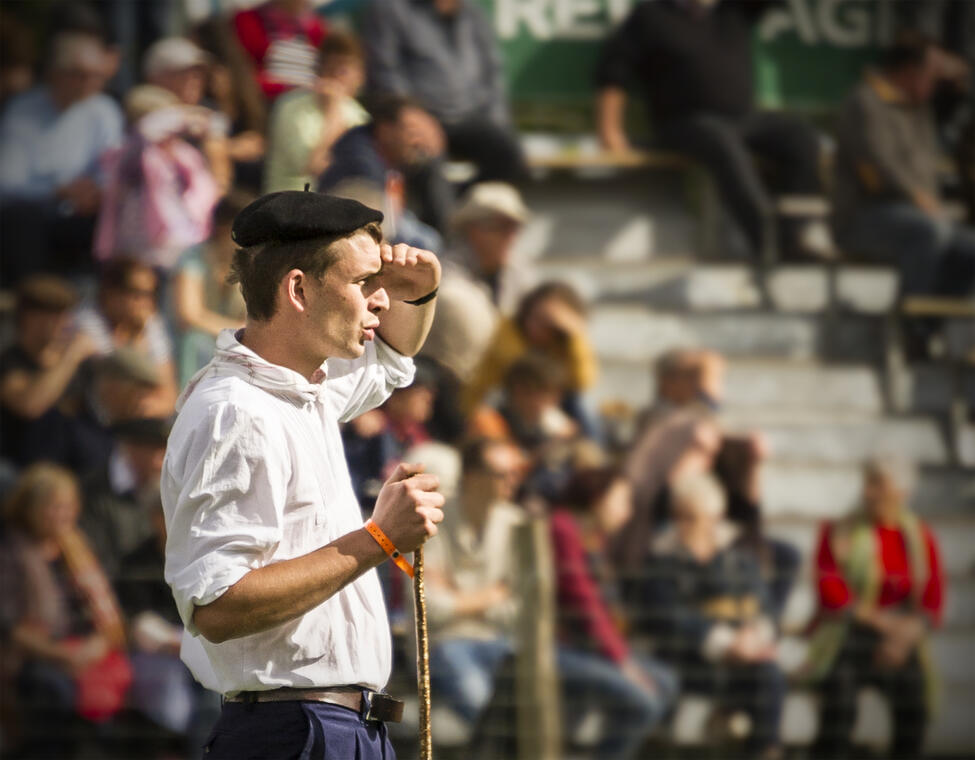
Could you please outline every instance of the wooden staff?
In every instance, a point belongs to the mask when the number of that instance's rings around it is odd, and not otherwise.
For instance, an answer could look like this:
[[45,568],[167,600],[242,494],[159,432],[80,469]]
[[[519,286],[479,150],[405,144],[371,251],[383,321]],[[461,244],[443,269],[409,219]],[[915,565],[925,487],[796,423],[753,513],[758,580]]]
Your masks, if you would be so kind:
[[419,707],[419,732],[420,760],[432,760],[432,740],[430,716],[431,701],[429,665],[429,645],[425,597],[423,551],[420,546],[414,552],[414,593],[417,648],[417,664]]

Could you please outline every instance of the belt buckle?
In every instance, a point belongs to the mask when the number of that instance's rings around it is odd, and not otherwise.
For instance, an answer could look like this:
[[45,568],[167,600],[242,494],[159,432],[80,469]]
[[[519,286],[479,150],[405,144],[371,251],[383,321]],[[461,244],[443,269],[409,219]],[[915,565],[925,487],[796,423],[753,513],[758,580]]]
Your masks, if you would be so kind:
[[368,706],[363,720],[375,722],[391,722],[398,723],[402,721],[404,703],[384,693],[364,691],[362,695]]

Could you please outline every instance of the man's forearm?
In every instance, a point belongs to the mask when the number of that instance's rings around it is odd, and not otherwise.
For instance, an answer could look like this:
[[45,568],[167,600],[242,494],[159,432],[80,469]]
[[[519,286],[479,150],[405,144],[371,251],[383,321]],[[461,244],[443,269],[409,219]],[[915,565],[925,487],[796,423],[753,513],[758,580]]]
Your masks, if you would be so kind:
[[610,150],[620,150],[628,147],[624,128],[624,118],[627,95],[623,88],[612,86],[599,90],[596,97],[596,114],[598,135],[603,146]]
[[392,303],[387,314],[383,315],[378,332],[385,342],[402,355],[415,356],[422,347],[430,330],[435,315],[436,297],[434,299],[420,306],[412,305],[401,301]]
[[363,528],[346,535],[311,553],[251,571],[213,602],[195,609],[193,621],[204,637],[215,643],[261,632],[295,619],[316,607],[362,575],[386,559],[383,549]]

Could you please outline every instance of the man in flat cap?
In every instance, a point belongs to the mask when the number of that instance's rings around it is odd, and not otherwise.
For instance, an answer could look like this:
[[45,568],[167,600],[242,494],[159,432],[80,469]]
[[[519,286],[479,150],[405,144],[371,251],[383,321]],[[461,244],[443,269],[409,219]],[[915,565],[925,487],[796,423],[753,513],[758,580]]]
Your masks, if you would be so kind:
[[387,618],[375,568],[389,557],[408,569],[403,557],[436,533],[443,516],[436,478],[415,466],[402,464],[381,489],[372,518],[364,526],[345,463],[338,424],[382,403],[393,390],[410,384],[414,371],[411,357],[421,348],[433,316],[441,266],[432,252],[383,244],[379,224],[383,216],[357,202],[316,193],[285,191],[264,196],[245,208],[234,221],[233,236],[239,247],[233,267],[248,309],[245,328],[220,334],[215,359],[190,381],[180,400],[160,482],[168,532],[166,575],[185,625],[182,658],[204,685],[225,695],[224,709],[207,746],[209,758],[392,758],[384,719],[396,719],[395,702],[381,693],[390,673],[391,646]]

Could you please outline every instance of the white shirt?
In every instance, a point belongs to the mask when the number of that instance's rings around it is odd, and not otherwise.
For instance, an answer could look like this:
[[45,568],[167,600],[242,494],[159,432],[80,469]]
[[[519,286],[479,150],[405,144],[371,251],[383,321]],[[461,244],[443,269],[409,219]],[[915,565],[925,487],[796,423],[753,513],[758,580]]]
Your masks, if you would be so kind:
[[239,343],[231,329],[219,334],[215,359],[189,382],[177,406],[179,412],[170,436],[160,484],[168,532],[165,572],[184,623],[182,658],[205,687],[224,693],[282,687],[323,687],[357,684],[379,691],[388,679],[392,661],[389,628],[377,573],[370,571],[303,616],[263,632],[215,644],[200,636],[192,621],[194,606],[210,604],[251,570],[306,554],[362,527],[361,512],[351,487],[338,424],[382,403],[394,389],[412,383],[414,363],[378,339],[365,345],[365,354],[357,360],[328,359],[311,382],[292,370],[269,363]]

